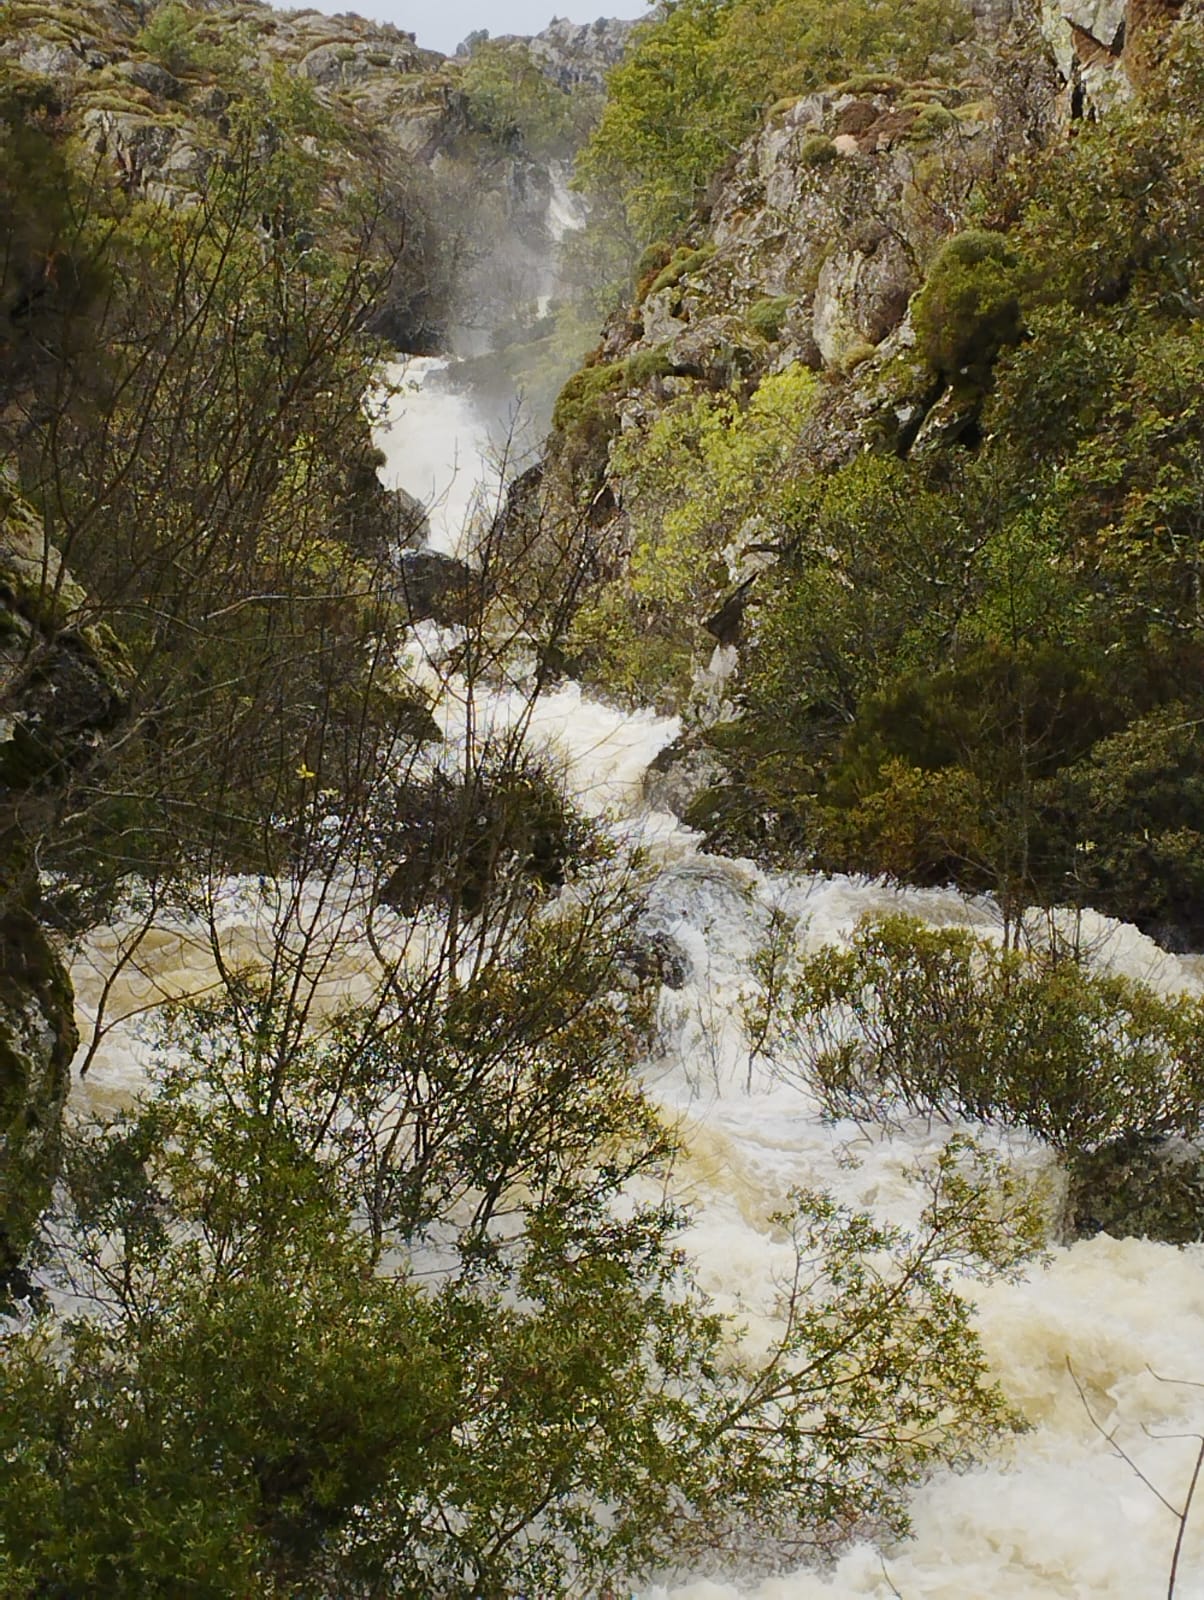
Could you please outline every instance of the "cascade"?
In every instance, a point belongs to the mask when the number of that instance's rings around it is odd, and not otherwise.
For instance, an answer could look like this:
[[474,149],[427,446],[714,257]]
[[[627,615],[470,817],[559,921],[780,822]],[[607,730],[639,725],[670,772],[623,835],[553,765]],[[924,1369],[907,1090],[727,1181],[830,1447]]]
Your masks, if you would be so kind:
[[[1017,1282],[975,1287],[977,1322],[993,1372],[1028,1426],[967,1472],[938,1471],[913,1496],[911,1535],[882,1554],[867,1541],[853,1544],[827,1572],[801,1566],[743,1585],[719,1573],[651,1575],[639,1600],[843,1600],[900,1595],[909,1600],[1034,1600],[1046,1596],[1136,1600],[1164,1593],[1177,1521],[1102,1436],[1109,1433],[1170,1503],[1182,1504],[1204,1423],[1204,1377],[1198,1334],[1204,1312],[1204,1250],[1105,1237],[1052,1249]],[[751,957],[775,913],[794,918],[807,948],[844,939],[866,911],[906,910],[934,924],[998,931],[993,905],[948,891],[903,891],[859,880],[763,871],[750,862],[706,855],[683,825],[642,805],[641,783],[648,764],[680,731],[676,719],[604,706],[570,682],[538,699],[525,737],[556,754],[581,805],[652,862],[644,924],[679,947],[687,976],[679,989],[661,994],[658,1052],[644,1066],[649,1089],[685,1136],[678,1188],[694,1217],[684,1242],[705,1291],[742,1322],[752,1345],[770,1338],[788,1248],[769,1218],[792,1187],[820,1188],[902,1227],[916,1220],[922,1196],[910,1168],[940,1147],[953,1130],[918,1120],[888,1131],[825,1123],[804,1092],[751,1059],[740,1008]],[[440,384],[445,362],[413,359],[396,373],[390,426],[381,430],[388,479],[429,500],[432,549],[464,558],[474,503],[497,493],[487,467],[488,431],[464,396]],[[145,1057],[136,1019],[160,997],[201,990],[213,976],[207,938],[183,921],[154,927],[108,1001],[123,1021],[106,1035],[81,1092],[98,1105],[116,1104],[136,1086]],[[1202,989],[1197,972],[1130,928],[1088,914],[1085,932],[1109,966],[1166,992]],[[222,945],[236,954],[255,950],[272,890],[258,881],[231,880],[213,911]],[[98,1005],[122,930],[99,930],[73,972],[84,1024]],[[491,689],[477,709],[478,727],[515,724],[527,714],[528,697],[519,681]],[[1036,1140],[987,1134],[1008,1158],[1053,1182],[1053,1159]],[[1185,1536],[1183,1571],[1204,1572],[1203,1506]],[[463,733],[454,677],[436,712],[451,746]],[[447,640],[425,623],[415,633],[415,667],[438,660]],[[330,971],[331,995],[353,994],[357,976],[353,960]],[[355,907],[345,902],[328,913],[344,936]],[[1204,1590],[1179,1586],[1180,1600]]]
[[[883,1556],[869,1541],[852,1546],[828,1573],[802,1566],[750,1584],[700,1572],[648,1584],[639,1600],[845,1600],[901,1594],[908,1600],[1011,1600],[1076,1596],[1123,1600],[1162,1595],[1176,1530],[1175,1519],[1101,1436],[1097,1421],[1172,1503],[1182,1503],[1204,1426],[1204,1391],[1160,1378],[1199,1380],[1198,1332],[1204,1309],[1204,1249],[1102,1237],[1051,1249],[1019,1282],[972,1286],[978,1328],[994,1373],[1029,1427],[968,1472],[939,1471],[914,1495],[912,1535]],[[640,780],[651,759],[679,732],[676,719],[617,712],[570,683],[539,700],[527,736],[559,754],[577,800],[645,849],[655,864],[644,924],[681,948],[689,974],[681,988],[661,995],[659,1054],[645,1066],[649,1088],[686,1138],[678,1185],[694,1219],[684,1242],[703,1288],[744,1326],[751,1344],[768,1343],[790,1251],[769,1219],[792,1187],[820,1188],[901,1227],[915,1224],[922,1199],[911,1168],[937,1151],[953,1130],[918,1120],[890,1132],[824,1122],[803,1092],[750,1060],[740,1009],[752,955],[775,913],[795,919],[804,948],[843,940],[866,912],[907,911],[933,925],[965,926],[990,937],[1000,932],[996,907],[949,890],[896,890],[861,880],[762,871],[750,862],[706,855],[683,824],[642,807]],[[1107,967],[1169,993],[1203,987],[1194,963],[1167,954],[1133,928],[1087,912],[1079,933]],[[1038,1140],[997,1135],[1002,1155],[1056,1188],[1055,1163]],[[477,426],[464,402],[457,426],[443,433],[443,476],[466,458]],[[1204,1568],[1204,1509],[1185,1539],[1182,1570]],[[493,695],[486,717],[516,717],[526,698],[516,688]],[[419,385],[408,404],[421,414],[427,391]],[[432,545],[450,536],[432,517]],[[452,731],[455,708],[444,702],[445,729]],[[442,416],[447,396],[438,395],[431,409]],[[1093,1404],[1089,1417],[1075,1380]]]

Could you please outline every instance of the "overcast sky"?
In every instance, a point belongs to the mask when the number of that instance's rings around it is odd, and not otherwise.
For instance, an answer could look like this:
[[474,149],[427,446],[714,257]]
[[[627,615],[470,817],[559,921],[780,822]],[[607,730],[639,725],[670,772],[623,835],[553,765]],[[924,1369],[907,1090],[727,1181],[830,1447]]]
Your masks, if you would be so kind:
[[390,22],[416,34],[419,45],[449,54],[469,32],[485,27],[494,36],[507,33],[530,34],[541,31],[554,15],[567,16],[578,22],[592,22],[598,16],[633,18],[646,14],[649,0],[345,0],[314,0],[322,11],[352,10],[371,19]]

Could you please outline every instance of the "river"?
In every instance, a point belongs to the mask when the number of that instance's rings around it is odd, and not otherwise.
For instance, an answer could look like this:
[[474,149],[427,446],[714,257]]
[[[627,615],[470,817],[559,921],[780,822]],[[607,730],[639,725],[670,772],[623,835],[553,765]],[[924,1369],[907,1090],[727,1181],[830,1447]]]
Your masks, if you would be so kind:
[[[1164,1594],[1178,1520],[1153,1491],[1181,1505],[1204,1426],[1204,1250],[1104,1237],[1049,1251],[1019,1282],[974,1287],[977,1325],[994,1374],[1029,1426],[969,1472],[938,1471],[913,1495],[913,1534],[886,1550],[854,1544],[829,1571],[800,1568],[742,1584],[720,1573],[649,1574],[638,1600],[842,1600],[857,1596],[919,1600],[1151,1599]],[[641,785],[649,763],[679,732],[677,720],[603,705],[569,682],[537,700],[526,738],[558,755],[581,806],[614,830],[624,849],[638,843],[651,865],[644,924],[666,935],[685,957],[686,982],[661,994],[657,1050],[643,1066],[648,1088],[686,1139],[676,1183],[694,1218],[684,1241],[703,1287],[758,1340],[772,1338],[778,1292],[791,1252],[770,1217],[792,1186],[817,1187],[903,1227],[915,1220],[922,1202],[911,1165],[936,1151],[952,1130],[918,1121],[889,1132],[824,1122],[806,1095],[751,1059],[739,1003],[750,982],[749,960],[775,914],[794,919],[803,948],[843,939],[866,912],[905,908],[930,922],[999,931],[994,907],[947,891],[899,891],[855,879],[766,872],[750,862],[707,855],[677,819],[648,810]],[[431,502],[431,547],[462,555],[487,432],[463,396],[439,383],[443,363],[427,360],[395,372],[395,395],[379,436],[387,457],[385,476]],[[145,1060],[136,1014],[162,996],[197,991],[214,976],[208,933],[182,919],[154,928],[107,998],[115,1022],[94,1053],[85,1093],[94,1105],[119,1103],[139,1084]],[[1201,989],[1194,966],[1165,954],[1133,929],[1088,915],[1085,932],[1100,961],[1167,992]],[[272,918],[271,886],[239,880],[225,885],[212,910],[220,941],[233,952],[254,952]],[[123,931],[99,931],[75,965],[82,1023],[90,1023]],[[1182,1600],[1204,1597],[1204,1503],[1188,1524],[1176,1596]],[[1056,1168],[1037,1141],[973,1130],[1048,1185],[1056,1207]],[[526,693],[519,684],[494,688],[480,716],[501,723],[525,715]],[[349,958],[326,977],[332,997],[353,993],[364,963]],[[462,713],[452,679],[437,712],[453,745]],[[426,625],[414,638],[416,658],[438,661],[440,633]],[[355,905],[323,909],[345,938]],[[1111,1434],[1149,1481],[1143,1483],[1103,1436]]]
[[[884,1555],[869,1545],[853,1547],[828,1574],[802,1569],[743,1585],[701,1574],[646,1588],[642,1600],[835,1600],[857,1596],[934,1600],[1032,1600],[1047,1596],[1134,1600],[1164,1595],[1177,1521],[1100,1435],[1101,1424],[1172,1504],[1182,1504],[1204,1426],[1204,1391],[1162,1379],[1204,1380],[1204,1249],[1104,1237],[1053,1249],[1020,1283],[974,1286],[979,1330],[994,1373],[1030,1427],[969,1473],[938,1472],[913,1498],[914,1534]],[[662,992],[658,1057],[644,1069],[652,1093],[685,1133],[688,1153],[678,1180],[695,1217],[686,1242],[702,1283],[720,1306],[770,1337],[779,1287],[790,1261],[787,1243],[767,1220],[792,1186],[819,1187],[904,1227],[915,1220],[922,1200],[908,1170],[952,1132],[919,1121],[894,1134],[825,1123],[800,1090],[749,1064],[749,1046],[739,1011],[751,957],[775,912],[793,917],[808,948],[846,937],[865,912],[905,909],[930,921],[998,933],[996,908],[949,891],[898,891],[863,881],[764,872],[751,863],[702,854],[687,828],[643,806],[641,780],[648,763],[679,732],[677,722],[645,711],[627,715],[591,700],[572,683],[546,696],[536,709],[530,735],[558,749],[582,805],[637,837],[658,867],[648,897],[647,924],[668,934],[689,958],[690,977],[680,990]],[[1201,989],[1196,965],[1168,955],[1134,929],[1088,913],[1081,933],[1101,963],[1167,992]],[[434,482],[458,481],[481,430],[464,398],[436,388],[443,454]],[[395,479],[413,486],[412,438],[423,438],[430,469],[429,434],[405,426],[425,402],[426,368],[404,402],[404,421],[380,439]],[[1204,1596],[1204,1510],[1188,1526],[1177,1591],[1180,1600]],[[1057,1186],[1053,1158],[1036,1142],[975,1129],[1023,1166]],[[458,550],[460,495],[448,493],[432,521],[432,543]],[[1070,1368],[1093,1408],[1089,1418]]]

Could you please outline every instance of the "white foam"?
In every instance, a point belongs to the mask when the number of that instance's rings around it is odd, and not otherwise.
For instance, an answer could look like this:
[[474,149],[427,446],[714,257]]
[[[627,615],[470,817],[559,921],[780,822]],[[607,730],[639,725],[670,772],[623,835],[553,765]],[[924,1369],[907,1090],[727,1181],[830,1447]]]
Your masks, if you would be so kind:
[[390,391],[372,436],[386,457],[380,476],[386,489],[402,488],[426,504],[431,527],[426,548],[464,560],[472,548],[472,525],[483,504],[496,502],[498,485],[490,466],[491,449],[487,426],[466,395],[443,382],[450,363],[446,358],[414,356],[386,366],[384,377]]

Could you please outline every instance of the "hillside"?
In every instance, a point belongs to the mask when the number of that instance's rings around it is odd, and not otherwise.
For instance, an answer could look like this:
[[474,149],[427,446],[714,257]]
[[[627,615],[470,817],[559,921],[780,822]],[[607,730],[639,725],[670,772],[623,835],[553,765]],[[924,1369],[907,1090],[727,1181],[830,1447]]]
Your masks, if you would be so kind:
[[1135,922],[1178,948],[1200,945],[1201,847],[1198,556],[1202,512],[1195,466],[1201,217],[1198,208],[1199,17],[1188,8],[1094,8],[1082,23],[996,14],[918,77],[868,73],[780,101],[719,174],[677,241],[648,243],[634,302],[613,317],[590,363],[561,394],[546,475],[547,518],[588,516],[599,577],[575,622],[571,660],[602,688],[688,710],[694,766],[719,774],[686,813],[714,843],[825,868],[989,890],[1005,904],[1089,904]]

